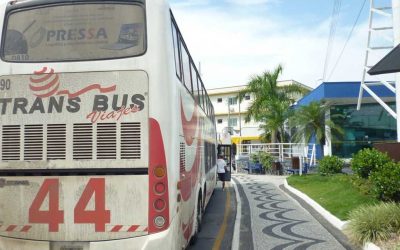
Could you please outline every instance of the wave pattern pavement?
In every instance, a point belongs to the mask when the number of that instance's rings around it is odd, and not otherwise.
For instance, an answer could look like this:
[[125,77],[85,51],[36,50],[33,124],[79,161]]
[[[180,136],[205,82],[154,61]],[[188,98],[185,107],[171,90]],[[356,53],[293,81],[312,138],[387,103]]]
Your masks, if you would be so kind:
[[319,249],[330,250],[338,250],[345,249],[330,233],[311,216],[308,212],[279,189],[273,181],[269,182],[269,178],[275,178],[266,176],[255,176],[241,175],[236,178],[243,189],[250,206],[251,214],[252,232],[255,249],[288,250]]

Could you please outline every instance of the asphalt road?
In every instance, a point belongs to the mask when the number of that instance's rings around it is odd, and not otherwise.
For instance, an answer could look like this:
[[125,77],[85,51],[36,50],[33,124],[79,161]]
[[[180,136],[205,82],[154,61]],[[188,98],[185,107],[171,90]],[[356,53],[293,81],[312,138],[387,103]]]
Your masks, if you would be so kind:
[[236,208],[237,204],[233,187],[228,182],[224,191],[222,191],[221,184],[219,181],[218,185],[213,194],[203,217],[202,228],[197,241],[194,245],[189,246],[187,250],[206,250],[210,249],[215,250],[230,250],[232,245],[232,239],[233,235],[234,223],[236,216]]

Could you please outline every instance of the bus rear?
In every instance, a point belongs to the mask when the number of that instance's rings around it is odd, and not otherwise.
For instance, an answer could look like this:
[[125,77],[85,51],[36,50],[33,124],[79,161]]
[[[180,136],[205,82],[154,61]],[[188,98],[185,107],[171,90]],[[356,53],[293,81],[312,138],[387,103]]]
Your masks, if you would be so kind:
[[154,239],[163,239],[162,232],[169,227],[168,184],[164,146],[159,124],[149,116],[149,77],[140,59],[146,52],[146,7],[143,1],[13,1],[1,5],[0,11],[5,14],[3,26],[1,51],[0,106],[0,250],[45,250],[141,249],[151,246],[146,235],[155,234]]

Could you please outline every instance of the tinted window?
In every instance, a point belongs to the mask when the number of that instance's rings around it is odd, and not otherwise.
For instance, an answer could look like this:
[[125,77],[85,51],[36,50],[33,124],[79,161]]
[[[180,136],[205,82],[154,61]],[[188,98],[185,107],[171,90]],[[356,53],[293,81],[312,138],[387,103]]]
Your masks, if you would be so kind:
[[198,88],[199,86],[199,102],[200,106],[204,109],[204,94],[202,89],[203,87],[202,88],[202,83],[200,79],[199,80],[198,84],[199,82]]
[[176,28],[174,24],[172,24],[172,34],[173,38],[174,54],[175,61],[176,73],[179,79],[181,79],[181,74],[182,76],[181,69],[180,56],[179,49],[178,36]]
[[127,57],[140,55],[144,53],[146,48],[145,37],[145,16],[144,9],[138,5],[118,4],[74,4],[76,5],[54,6],[14,11],[9,14],[7,19],[2,50],[2,56],[6,61],[23,62],[34,62],[107,59]]
[[189,54],[185,47],[181,44],[182,56],[182,63],[183,73],[184,83],[189,92],[192,92],[191,73],[190,66],[190,59]]
[[193,95],[194,97],[196,102],[198,102],[198,79],[195,67],[193,63],[191,65],[192,79],[194,80],[192,81],[193,89]]

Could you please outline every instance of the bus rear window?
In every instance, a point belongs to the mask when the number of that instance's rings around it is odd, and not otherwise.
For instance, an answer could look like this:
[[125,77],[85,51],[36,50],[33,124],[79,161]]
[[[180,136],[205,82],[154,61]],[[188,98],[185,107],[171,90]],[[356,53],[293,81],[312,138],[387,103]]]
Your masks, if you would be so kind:
[[47,6],[31,9],[22,9],[10,12],[7,17],[2,45],[2,60],[13,62],[45,62],[78,61],[123,58],[143,55],[146,49],[145,34],[145,17],[144,8],[138,5],[128,4],[104,4],[93,3],[89,4],[83,4]]

